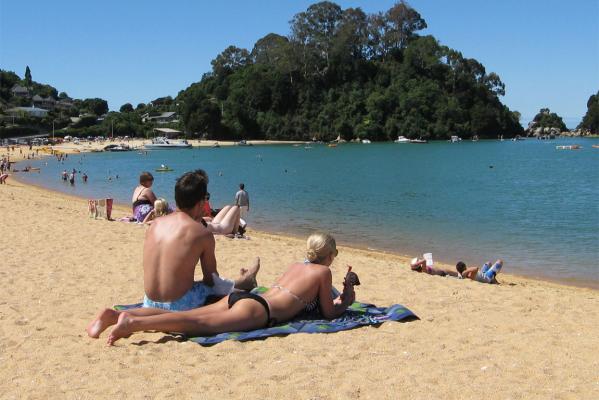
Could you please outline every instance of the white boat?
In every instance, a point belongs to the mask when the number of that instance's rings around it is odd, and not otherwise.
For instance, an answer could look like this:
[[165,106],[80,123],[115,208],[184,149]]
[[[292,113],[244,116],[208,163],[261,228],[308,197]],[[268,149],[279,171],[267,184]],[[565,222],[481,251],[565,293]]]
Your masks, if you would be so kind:
[[419,139],[412,139],[408,141],[410,142],[408,143],[419,144],[425,144],[429,142],[427,140]]
[[450,141],[451,143],[455,143],[461,141],[462,139],[458,136],[452,135]]
[[143,148],[155,150],[170,149],[188,149],[193,146],[185,140],[181,140],[173,141],[163,137],[158,137],[153,139],[151,144],[145,144]]
[[364,144],[369,144],[372,142],[368,139],[363,139],[360,141]]
[[478,135],[474,135],[474,137],[473,135],[471,141],[476,142],[480,141],[479,140],[479,139]]
[[410,143],[410,139],[409,139],[404,136],[398,136],[398,138],[393,142],[398,143]]

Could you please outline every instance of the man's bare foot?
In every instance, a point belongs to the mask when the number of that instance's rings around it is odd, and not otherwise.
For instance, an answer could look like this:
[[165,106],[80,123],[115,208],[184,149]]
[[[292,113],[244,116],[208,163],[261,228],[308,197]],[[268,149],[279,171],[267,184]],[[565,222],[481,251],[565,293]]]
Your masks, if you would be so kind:
[[133,333],[130,331],[131,315],[125,312],[121,312],[118,318],[118,321],[116,325],[112,330],[109,335],[107,342],[108,345],[113,345],[119,339],[128,337]]
[[236,289],[248,291],[253,289],[257,286],[257,282],[256,277],[258,272],[260,268],[260,258],[256,257],[253,262],[252,265],[247,268],[240,268],[240,277],[235,280],[235,287]]
[[117,322],[119,315],[119,313],[113,309],[105,308],[97,314],[94,320],[92,320],[86,328],[86,331],[90,337],[95,338],[99,338],[100,334],[106,329]]

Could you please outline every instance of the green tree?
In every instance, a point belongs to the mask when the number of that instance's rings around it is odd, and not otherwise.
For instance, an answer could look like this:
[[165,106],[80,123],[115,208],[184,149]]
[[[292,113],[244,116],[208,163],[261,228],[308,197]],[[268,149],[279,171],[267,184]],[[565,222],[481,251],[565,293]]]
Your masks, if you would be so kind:
[[595,135],[599,134],[599,90],[597,93],[590,96],[587,102],[587,111],[577,129],[582,129],[586,130]]
[[132,112],[134,111],[133,107],[130,103],[126,103],[121,106],[119,111],[122,113],[127,113]]
[[82,101],[81,107],[85,110],[98,116],[108,113],[108,105],[107,101],[99,98],[89,98]]
[[557,128],[561,131],[567,131],[567,128],[561,117],[556,114],[551,112],[549,108],[542,108],[535,116],[533,119],[531,128]]
[[24,79],[26,86],[27,86],[31,85],[33,81],[32,80],[31,70],[30,70],[29,66],[26,66],[25,75],[24,74]]

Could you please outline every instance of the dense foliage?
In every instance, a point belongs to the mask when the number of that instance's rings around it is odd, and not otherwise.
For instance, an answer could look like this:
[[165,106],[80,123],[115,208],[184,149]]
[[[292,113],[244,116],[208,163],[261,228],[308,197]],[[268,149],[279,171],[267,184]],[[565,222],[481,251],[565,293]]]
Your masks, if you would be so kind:
[[325,1],[313,4],[290,21],[291,34],[287,37],[272,33],[258,40],[251,51],[230,45],[212,61],[212,71],[180,93],[176,100],[186,131],[217,138],[331,140],[340,135],[345,139],[367,137],[373,140],[391,140],[400,135],[433,139],[445,139],[452,135],[489,137],[508,136],[522,133],[518,114],[511,111],[498,100],[504,93],[504,85],[495,73],[488,73],[478,61],[463,57],[461,53],[442,45],[432,36],[420,36],[416,33],[428,26],[418,12],[402,0],[386,12],[368,15],[359,8],[343,9],[334,3]]
[[595,135],[599,134],[599,91],[595,94],[590,96],[587,102],[587,111],[582,121],[578,127],[578,129],[582,129],[590,132]]
[[531,124],[531,128],[558,128],[561,133],[568,130],[566,126],[561,117],[556,114],[551,112],[548,108],[542,108],[535,116]]

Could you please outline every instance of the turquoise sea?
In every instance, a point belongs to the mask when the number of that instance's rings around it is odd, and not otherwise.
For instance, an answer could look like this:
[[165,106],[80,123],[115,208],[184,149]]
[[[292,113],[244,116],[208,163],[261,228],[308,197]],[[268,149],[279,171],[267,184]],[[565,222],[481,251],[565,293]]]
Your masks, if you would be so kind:
[[[504,258],[506,272],[563,281],[573,281],[586,286],[599,287],[599,150],[591,145],[599,143],[597,139],[570,138],[547,141],[528,139],[524,141],[435,142],[424,145],[386,143],[360,144],[342,144],[335,148],[315,144],[308,147],[285,145],[208,148],[162,151],[70,155],[63,164],[53,158],[29,163],[42,168],[40,173],[21,174],[20,179],[41,186],[88,198],[112,197],[119,203],[129,204],[132,189],[136,186],[140,171],[149,170],[155,175],[154,192],[174,203],[174,184],[177,176],[188,170],[203,168],[210,174],[211,205],[216,208],[232,202],[239,183],[244,182],[251,197],[250,227],[260,230],[304,236],[315,229],[331,231],[341,244],[416,256],[431,251],[435,259],[453,264],[460,259],[477,266],[490,259]],[[89,183],[83,184],[79,176],[75,186],[62,183],[59,172],[73,168],[89,174]],[[582,150],[556,150],[555,145],[582,144]],[[152,172],[162,163],[176,170],[170,173]]]

